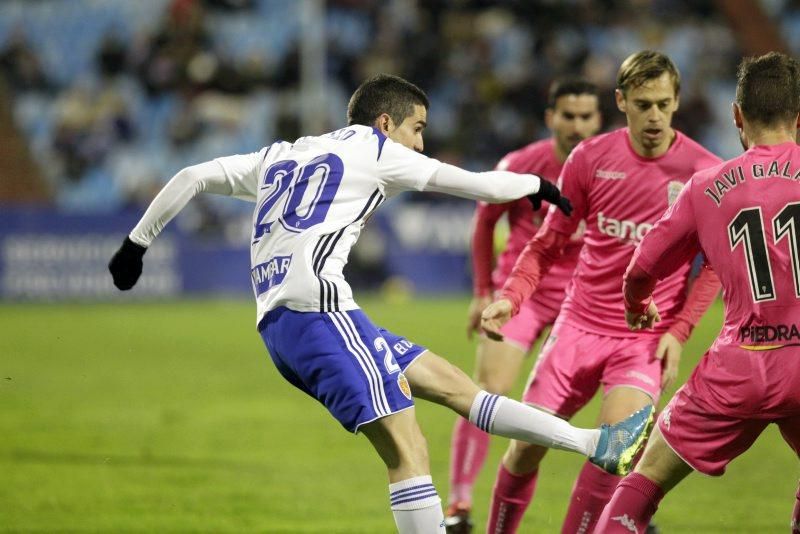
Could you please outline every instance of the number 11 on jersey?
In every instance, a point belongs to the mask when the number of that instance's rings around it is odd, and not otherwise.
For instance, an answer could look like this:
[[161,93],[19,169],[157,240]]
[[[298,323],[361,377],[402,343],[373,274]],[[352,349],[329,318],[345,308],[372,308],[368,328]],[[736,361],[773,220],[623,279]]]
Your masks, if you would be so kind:
[[[728,226],[728,232],[731,249],[734,250],[741,243],[744,249],[751,290],[754,302],[764,302],[776,299],[773,273],[768,252],[761,209],[759,207],[741,209]],[[786,238],[789,244],[796,298],[800,298],[800,248],[798,227],[800,226],[800,202],[789,203],[772,219],[773,239],[775,244]]]

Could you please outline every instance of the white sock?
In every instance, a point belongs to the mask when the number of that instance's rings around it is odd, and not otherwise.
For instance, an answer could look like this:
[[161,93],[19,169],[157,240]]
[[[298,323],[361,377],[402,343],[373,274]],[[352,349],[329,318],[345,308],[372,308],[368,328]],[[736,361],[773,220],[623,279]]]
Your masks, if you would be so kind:
[[444,517],[441,505],[441,500],[432,483],[431,475],[416,477],[389,484],[391,507],[399,534],[445,534]]
[[482,390],[476,396],[470,409],[469,420],[474,424],[486,432],[546,447],[576,452],[589,456],[594,455],[600,434],[599,429],[582,429],[574,427],[566,421],[558,417],[502,396],[491,394]]

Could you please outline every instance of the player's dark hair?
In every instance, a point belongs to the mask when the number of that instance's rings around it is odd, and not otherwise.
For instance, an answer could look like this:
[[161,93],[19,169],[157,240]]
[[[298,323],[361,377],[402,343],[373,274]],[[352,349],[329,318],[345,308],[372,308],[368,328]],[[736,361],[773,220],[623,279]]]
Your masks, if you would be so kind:
[[421,105],[428,109],[429,105],[428,97],[420,88],[404,79],[397,76],[386,74],[380,74],[367,80],[359,86],[353,94],[349,102],[347,112],[348,125],[357,124],[371,126],[380,115],[384,113],[388,114],[396,125],[400,125],[405,119],[414,114],[414,105]]
[[758,57],[750,57],[743,59],[738,68],[737,78],[736,101],[746,119],[765,126],[772,126],[795,121],[800,111],[800,66],[796,60],[789,56],[778,52],[771,52]]
[[678,69],[669,57],[659,52],[649,50],[645,50],[634,54],[625,59],[620,67],[617,77],[617,87],[625,96],[629,89],[640,87],[649,80],[658,78],[666,72],[672,78],[675,94],[679,95],[681,79]]
[[594,84],[586,80],[579,78],[565,78],[556,80],[550,85],[548,96],[548,108],[554,108],[559,97],[569,95],[589,95],[599,97],[598,87]]

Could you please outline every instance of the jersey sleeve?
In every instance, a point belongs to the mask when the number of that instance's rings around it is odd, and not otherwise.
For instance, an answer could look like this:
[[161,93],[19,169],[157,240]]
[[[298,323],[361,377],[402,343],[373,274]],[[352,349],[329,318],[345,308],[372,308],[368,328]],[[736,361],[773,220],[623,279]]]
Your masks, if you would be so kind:
[[568,217],[555,206],[551,205],[545,220],[549,228],[553,231],[572,236],[577,230],[582,219],[586,219],[588,211],[587,189],[588,173],[588,167],[583,151],[580,146],[573,150],[563,167],[557,183],[562,195],[569,199],[573,207],[573,213]]
[[692,199],[693,180],[689,180],[674,204],[670,207],[664,215],[646,235],[635,251],[632,261],[653,277],[660,279],[664,278],[695,257],[700,250],[697,232],[697,226]]
[[511,204],[491,204],[483,202],[478,202],[475,213],[472,241],[473,287],[475,296],[483,296],[490,295],[493,289],[491,277],[494,257],[494,231],[497,221],[508,209]]
[[271,147],[266,147],[257,152],[248,154],[231,156],[216,158],[214,161],[220,164],[224,172],[225,178],[231,187],[233,192],[230,196],[249,201],[256,202],[259,178],[259,167],[266,157],[268,152]]
[[130,240],[142,246],[148,247],[164,228],[186,205],[195,196],[202,192],[231,196],[233,192],[231,184],[217,161],[209,161],[203,163],[184,168],[171,178],[154,199],[143,216],[129,235]]
[[527,244],[517,259],[511,274],[507,279],[501,292],[502,296],[511,302],[514,316],[518,313],[522,302],[534,294],[542,278],[546,275],[550,268],[562,255],[564,250],[570,239],[570,235],[552,231],[545,222],[534,237]]
[[379,180],[389,195],[410,190],[422,191],[432,176],[442,165],[440,161],[426,156],[397,143],[377,132],[378,140],[377,168]]

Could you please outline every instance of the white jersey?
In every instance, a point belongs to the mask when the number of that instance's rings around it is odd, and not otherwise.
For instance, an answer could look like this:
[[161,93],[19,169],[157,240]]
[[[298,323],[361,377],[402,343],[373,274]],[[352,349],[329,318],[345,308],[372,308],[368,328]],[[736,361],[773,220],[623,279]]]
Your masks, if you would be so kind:
[[229,182],[239,189],[233,195],[256,201],[251,242],[251,278],[257,302],[259,320],[270,310],[282,306],[298,311],[330,312],[357,309],[351,290],[343,275],[343,268],[367,218],[386,198],[406,190],[422,190],[430,178],[442,164],[390,140],[377,129],[364,126],[351,126],[319,137],[302,137],[294,143],[277,142],[256,153],[219,158]]
[[343,274],[349,253],[368,217],[386,198],[407,190],[439,192],[490,202],[508,202],[539,191],[540,180],[537,176],[500,171],[472,173],[427,157],[389,139],[376,128],[355,125],[318,137],[303,137],[293,143],[277,142],[255,153],[225,157],[185,168],[175,175],[156,197],[129,237],[141,246],[148,247],[171,219],[198,193],[205,192],[231,196],[255,202],[251,243],[251,279],[257,302],[257,322],[272,309],[282,306],[298,311],[321,312],[344,311],[358,308]]

